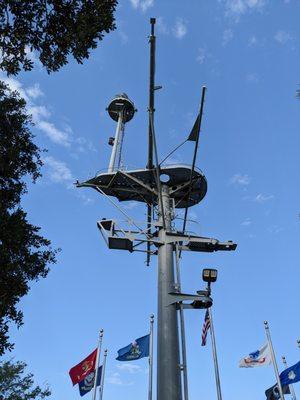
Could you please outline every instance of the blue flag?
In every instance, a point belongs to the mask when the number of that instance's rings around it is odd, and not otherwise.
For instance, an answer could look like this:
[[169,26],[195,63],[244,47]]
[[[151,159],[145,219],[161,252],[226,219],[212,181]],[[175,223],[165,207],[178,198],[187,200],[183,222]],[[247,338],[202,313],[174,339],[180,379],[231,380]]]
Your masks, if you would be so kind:
[[283,371],[280,375],[280,380],[282,384],[283,385],[287,385],[295,383],[299,381],[300,381],[300,360],[299,362]]
[[148,357],[149,355],[149,348],[150,336],[149,334],[147,335],[135,340],[134,342],[123,348],[119,350],[118,351],[118,356],[115,360],[122,361],[131,361],[139,359],[144,357]]
[[[86,378],[79,382],[79,388],[80,396],[84,396],[87,393],[92,390],[94,386],[95,370],[90,373],[90,374],[86,376]],[[102,366],[101,365],[98,369],[97,384],[97,386],[100,386],[102,370]]]

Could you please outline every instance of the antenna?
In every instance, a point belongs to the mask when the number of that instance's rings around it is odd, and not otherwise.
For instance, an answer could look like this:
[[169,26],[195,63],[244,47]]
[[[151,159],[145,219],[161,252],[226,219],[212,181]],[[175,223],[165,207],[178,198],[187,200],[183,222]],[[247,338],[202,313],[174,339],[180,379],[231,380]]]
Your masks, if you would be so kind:
[[109,115],[113,120],[117,122],[115,137],[110,137],[108,143],[112,146],[112,150],[108,170],[111,174],[115,169],[120,169],[121,163],[123,141],[125,130],[125,124],[131,120],[135,114],[136,110],[132,101],[128,97],[125,93],[121,93],[123,94],[116,95],[114,99],[110,103],[107,109]]
[[[120,226],[116,220],[103,218],[97,225],[109,249],[116,249],[131,252],[146,252],[148,264],[152,255],[157,255],[158,263],[157,362],[157,400],[182,400],[182,371],[184,371],[184,390],[187,395],[186,363],[180,364],[180,353],[178,319],[178,313],[186,309],[207,309],[213,304],[208,290],[200,290],[193,294],[182,293],[179,279],[175,277],[174,258],[178,261],[178,252],[187,251],[196,253],[200,252],[231,251],[236,249],[237,245],[231,241],[222,242],[217,239],[194,235],[188,235],[176,229],[173,223],[175,216],[175,208],[182,208],[186,209],[199,203],[205,197],[207,189],[207,182],[203,173],[195,167],[203,106],[204,94],[202,98],[201,107],[194,127],[188,139],[196,142],[192,165],[176,165],[164,166],[159,164],[157,146],[154,127],[154,90],[161,88],[154,85],[155,61],[155,40],[154,31],[155,19],[151,17],[150,56],[149,133],[148,154],[148,162],[146,168],[125,171],[120,168],[120,156],[117,161],[117,154],[121,155],[120,141],[126,120],[127,105],[132,116],[134,112],[134,106],[127,97],[121,101],[117,99],[118,110],[113,106],[110,115],[118,124],[114,145],[119,146],[113,149],[108,172],[100,173],[85,182],[77,182],[77,187],[90,187],[97,191],[108,200],[126,216],[129,229]],[[147,228],[143,230],[130,218],[120,208],[109,196],[113,196],[120,201],[137,201],[147,204]],[[156,220],[152,221],[152,212],[157,205]],[[182,346],[184,342],[184,336],[181,336]]]
[[[150,48],[150,64],[149,95],[149,106],[148,111],[149,115],[148,138],[148,156],[147,167],[150,171],[154,168],[153,161],[153,138],[152,121],[154,124],[154,114],[155,110],[154,105],[155,81],[155,58],[156,38],[154,33],[154,29],[156,21],[155,17],[150,19],[151,29],[151,34],[149,38]],[[150,203],[147,206],[147,230],[150,235],[151,234],[153,207]],[[147,244],[147,252],[146,265],[149,266],[150,264],[151,252],[151,244],[149,241]]]

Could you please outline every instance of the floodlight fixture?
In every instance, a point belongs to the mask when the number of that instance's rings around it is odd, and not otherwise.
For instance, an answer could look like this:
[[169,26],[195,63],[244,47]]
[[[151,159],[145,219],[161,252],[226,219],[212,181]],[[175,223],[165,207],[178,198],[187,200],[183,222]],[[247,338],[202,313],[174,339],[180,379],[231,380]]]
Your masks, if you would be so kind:
[[217,278],[218,271],[215,269],[211,269],[205,268],[207,269],[203,269],[202,274],[202,278],[204,282],[211,283],[216,282]]

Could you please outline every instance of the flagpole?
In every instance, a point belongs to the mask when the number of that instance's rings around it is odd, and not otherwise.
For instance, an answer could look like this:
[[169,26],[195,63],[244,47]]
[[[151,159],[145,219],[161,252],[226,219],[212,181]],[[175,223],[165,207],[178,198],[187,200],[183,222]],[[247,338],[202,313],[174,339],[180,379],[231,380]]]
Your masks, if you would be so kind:
[[273,365],[276,378],[279,392],[281,400],[285,400],[281,383],[279,375],[278,368],[277,364],[273,347],[269,328],[268,321],[264,321],[264,325],[267,338],[270,351]]
[[[294,388],[292,384],[289,384],[289,387],[291,394],[293,400],[297,400]],[[286,357],[284,356],[282,356],[282,361],[286,369],[287,367],[288,369],[287,360],[286,362]]]
[[148,396],[148,400],[152,400],[152,396],[153,376],[153,328],[154,320],[154,316],[153,313],[150,317],[150,337],[149,356],[149,379]]
[[104,358],[101,373],[101,379],[99,389],[99,400],[102,400],[103,396],[104,382],[105,375],[106,361],[108,351],[106,348],[104,352]]
[[103,329],[101,329],[99,333],[99,337],[98,341],[97,352],[95,368],[95,374],[93,392],[93,400],[96,400],[97,390],[97,385],[98,373],[100,357],[102,343],[103,335]]
[[[187,367],[186,344],[185,330],[184,313],[181,302],[179,305],[180,328],[181,344],[182,364],[183,380],[184,400],[188,400],[188,386]],[[175,248],[176,254],[176,273],[177,289],[180,293],[181,291],[181,281],[180,266],[179,262],[180,256],[178,249],[178,243]]]
[[220,381],[219,369],[218,364],[217,352],[216,345],[214,327],[211,306],[208,310],[210,321],[210,333],[212,345],[213,355],[215,374],[216,385],[217,391],[217,396],[218,400],[222,400],[221,386]]

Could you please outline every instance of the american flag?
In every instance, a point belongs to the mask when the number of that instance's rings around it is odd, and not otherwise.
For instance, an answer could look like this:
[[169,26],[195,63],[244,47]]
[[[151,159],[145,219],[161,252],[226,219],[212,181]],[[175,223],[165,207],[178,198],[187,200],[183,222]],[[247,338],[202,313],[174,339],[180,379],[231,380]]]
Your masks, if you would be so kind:
[[208,330],[210,329],[210,318],[208,309],[207,308],[204,321],[202,329],[202,341],[201,346],[205,346],[206,344]]

